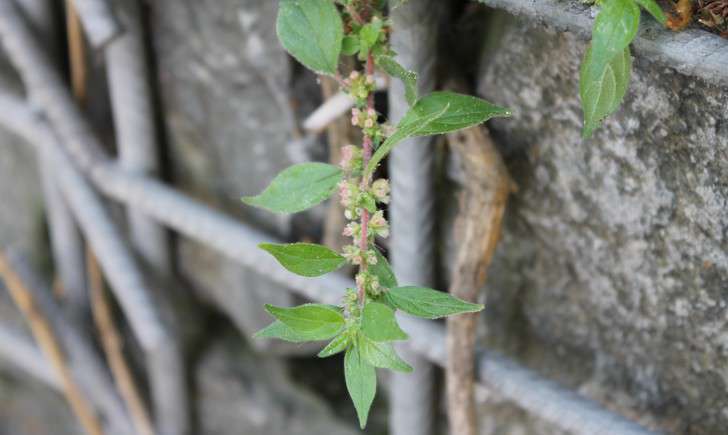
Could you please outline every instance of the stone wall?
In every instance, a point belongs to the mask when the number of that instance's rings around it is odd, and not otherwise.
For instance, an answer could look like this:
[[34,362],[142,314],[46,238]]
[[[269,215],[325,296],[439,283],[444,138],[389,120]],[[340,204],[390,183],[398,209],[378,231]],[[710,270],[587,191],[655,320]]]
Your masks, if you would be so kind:
[[[557,379],[623,413],[676,434],[705,435],[723,433],[728,424],[728,188],[728,91],[676,73],[668,67],[637,57],[632,82],[623,108],[588,140],[580,139],[581,115],[578,93],[578,67],[587,42],[569,33],[557,33],[498,12],[491,20],[491,39],[482,59],[478,90],[481,95],[515,110],[512,119],[493,121],[491,130],[501,146],[519,188],[508,206],[504,236],[490,272],[483,344],[500,348],[550,378]],[[483,433],[545,433],[536,421],[529,431],[488,431]],[[495,405],[492,419],[497,421],[503,410]],[[516,413],[512,426],[522,426],[523,419]]]

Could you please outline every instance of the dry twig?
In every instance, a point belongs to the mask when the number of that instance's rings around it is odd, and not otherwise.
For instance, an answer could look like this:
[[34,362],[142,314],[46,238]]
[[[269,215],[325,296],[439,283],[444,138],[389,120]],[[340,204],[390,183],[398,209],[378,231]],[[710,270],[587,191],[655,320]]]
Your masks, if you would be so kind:
[[[450,145],[460,159],[467,183],[464,194],[460,199],[460,212],[455,223],[455,237],[458,248],[449,291],[455,296],[467,301],[477,302],[479,291],[486,281],[487,271],[501,233],[501,224],[508,196],[512,189],[513,184],[501,157],[485,127],[480,126],[448,135]],[[475,372],[475,345],[478,314],[465,314],[448,318],[446,343],[448,356],[446,368],[448,412],[451,433],[461,435],[477,435],[477,423],[474,396]]]
[[114,323],[112,311],[104,289],[103,276],[97,260],[89,246],[86,255],[89,290],[93,317],[100,334],[101,342],[117,386],[122,397],[125,401],[135,427],[139,435],[154,435],[154,429],[143,400],[138,390],[132,373],[125,360],[123,353],[123,340]]
[[[348,116],[340,116],[326,126],[326,128],[329,150],[329,161],[333,164],[338,164],[341,158],[340,148],[347,144],[358,143],[357,132],[352,126]],[[336,250],[340,250],[348,241],[342,234],[345,224],[343,209],[338,201],[332,200],[329,204],[324,225],[324,233],[323,240],[324,244]],[[321,83],[322,95],[325,101],[330,101],[337,96],[338,85],[336,80],[324,76],[320,76]]]
[[65,355],[49,321],[38,307],[31,293],[27,288],[19,275],[15,271],[4,253],[0,253],[0,273],[15,303],[26,318],[36,340],[42,351],[57,373],[63,386],[63,390],[70,406],[84,429],[90,435],[103,435],[101,425],[89,402],[76,383],[67,364]]

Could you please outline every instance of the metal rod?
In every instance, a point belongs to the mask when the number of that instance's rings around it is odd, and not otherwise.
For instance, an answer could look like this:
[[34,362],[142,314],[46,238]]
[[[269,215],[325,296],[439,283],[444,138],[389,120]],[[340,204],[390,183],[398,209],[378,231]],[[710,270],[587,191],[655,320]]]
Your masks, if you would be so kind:
[[0,358],[13,364],[16,368],[21,370],[52,388],[61,392],[62,386],[57,375],[52,369],[38,348],[30,339],[23,337],[20,333],[12,332],[8,326],[0,326]]
[[[38,152],[38,165],[41,169],[41,177],[47,221],[55,270],[58,276],[69,311],[80,318],[88,307],[83,270],[83,244],[78,230],[67,205],[64,201],[54,180],[54,168],[47,157]],[[54,60],[58,58],[57,33],[52,4],[52,0],[20,0],[19,4],[25,11],[36,35],[41,39]],[[35,98],[31,89],[30,98]]]
[[[403,283],[435,287],[435,230],[434,147],[431,137],[409,139],[394,149],[389,158],[389,170],[392,186],[392,201],[390,205],[391,230],[390,257],[395,274]],[[398,60],[404,67],[417,73],[419,91],[428,92],[434,90],[437,35],[438,10],[442,10],[442,2],[438,0],[412,0],[393,10],[391,16],[396,24],[391,38],[392,48],[399,54]],[[414,369],[412,374],[393,373],[390,385],[390,411],[389,428],[392,435],[433,434],[435,425],[435,390],[434,367],[424,358],[398,345],[398,349]],[[409,109],[403,85],[400,80],[393,80],[390,86],[389,99],[389,117],[392,123],[397,123]]]
[[[117,12],[125,27],[126,32],[110,43],[105,51],[114,122],[121,166],[130,172],[136,172],[153,176],[158,175],[159,167],[156,123],[149,81],[149,73],[143,41],[138,0],[127,0],[118,4]],[[130,207],[127,211],[131,241],[144,260],[158,273],[168,275],[170,271],[170,257],[164,228]]]

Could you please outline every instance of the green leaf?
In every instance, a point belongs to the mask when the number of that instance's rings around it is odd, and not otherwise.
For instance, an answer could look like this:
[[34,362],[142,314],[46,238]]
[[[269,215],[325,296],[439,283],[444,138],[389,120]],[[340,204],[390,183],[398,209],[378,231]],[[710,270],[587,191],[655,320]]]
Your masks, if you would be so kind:
[[597,70],[601,71],[600,61],[604,66],[616,56],[624,51],[636,36],[639,27],[640,11],[634,0],[605,0],[600,11],[595,20],[592,35],[592,46],[593,58]]
[[450,92],[434,92],[420,99],[408,112],[398,124],[398,128],[421,124],[421,119],[425,119],[431,114],[445,111],[432,122],[417,129],[414,135],[423,136],[448,133],[474,126],[482,123],[494,117],[501,117],[510,116],[511,112],[507,109],[496,106],[485,100],[476,97]]
[[375,249],[375,253],[377,260],[376,264],[368,266],[368,270],[378,278],[380,286],[389,289],[399,286],[395,275],[386,257],[377,249]]
[[254,334],[253,337],[257,339],[264,338],[275,338],[290,342],[295,342],[297,343],[309,341],[309,339],[304,335],[299,334],[285,324],[278,320],[277,320]]
[[451,132],[470,127],[484,122],[493,117],[501,117],[510,116],[511,112],[507,109],[496,106],[484,100],[471,96],[448,92],[435,92],[420,99],[407,113],[398,124],[397,131],[384,142],[375,152],[366,169],[367,174],[372,173],[381,160],[388,154],[395,145],[405,139],[415,136],[424,136]]
[[401,340],[406,340],[408,336],[399,326],[396,321],[395,315],[395,311],[387,305],[376,302],[370,302],[363,308],[361,332],[370,339],[377,342],[381,342]]
[[392,150],[395,145],[408,138],[416,135],[417,130],[424,127],[433,122],[439,117],[443,115],[447,109],[445,106],[440,112],[434,113],[422,119],[420,125],[412,124],[405,126],[399,125],[396,131],[383,142],[376,150],[369,162],[365,170],[365,175],[372,174],[382,159]]
[[359,32],[360,42],[363,51],[367,51],[377,43],[380,37],[381,33],[384,23],[381,19],[375,17],[370,23],[368,23],[361,28]]
[[336,188],[336,186],[343,177],[343,173],[341,169],[333,165],[322,163],[313,162],[294,165],[286,169],[276,176],[268,187],[260,195],[243,197],[242,201],[249,205],[263,208],[276,213],[296,213],[312,207],[329,198]]
[[280,244],[260,243],[259,247],[273,255],[283,267],[292,272],[302,276],[311,277],[315,277],[320,276],[338,269],[346,262],[345,258],[334,251],[325,246],[314,244],[303,243],[285,244]]
[[318,355],[318,357],[323,358],[329,357],[339,353],[346,350],[348,346],[350,341],[350,337],[348,333],[344,332],[336,337],[323,349],[322,349]]
[[339,310],[328,305],[316,304],[307,304],[292,308],[278,307],[266,304],[265,308],[268,312],[291,329],[296,334],[300,337],[310,341],[325,340],[330,339],[337,335],[343,328],[345,322],[343,316]]
[[657,21],[663,25],[665,25],[667,21],[667,17],[661,7],[653,0],[636,0],[637,4],[638,4],[652,15]]
[[342,46],[343,32],[343,24],[337,8],[331,0],[280,0],[277,22],[277,30],[278,36],[284,48],[301,63],[315,72],[322,74],[335,75],[337,70],[339,58]]
[[417,91],[417,83],[418,77],[416,73],[405,68],[397,62],[390,56],[378,56],[376,59],[377,64],[388,74],[401,80],[405,87],[405,97],[409,105],[411,106],[415,104],[418,98]]
[[428,288],[412,286],[405,286],[392,289],[386,293],[387,300],[395,307],[411,315],[429,319],[435,319],[456,314],[477,312],[482,310],[484,306],[480,304],[475,304],[464,301],[454,297],[447,293]]
[[359,338],[360,351],[363,358],[374,367],[384,368],[407,373],[414,371],[412,367],[398,356],[392,344],[388,342],[375,342],[362,335]]
[[352,36],[345,36],[342,43],[342,54],[348,56],[356,54],[360,49],[359,39]]
[[616,56],[608,63],[604,65],[601,61],[594,60],[593,48],[589,46],[581,66],[580,75],[580,94],[584,115],[584,126],[582,134],[584,138],[589,137],[605,118],[617,110],[627,92],[631,73],[632,62],[629,47],[625,48],[622,53]]
[[357,345],[354,345],[349,347],[345,355],[345,378],[347,389],[357,412],[361,428],[364,429],[366,425],[370,408],[376,394],[376,373],[375,368],[364,360]]

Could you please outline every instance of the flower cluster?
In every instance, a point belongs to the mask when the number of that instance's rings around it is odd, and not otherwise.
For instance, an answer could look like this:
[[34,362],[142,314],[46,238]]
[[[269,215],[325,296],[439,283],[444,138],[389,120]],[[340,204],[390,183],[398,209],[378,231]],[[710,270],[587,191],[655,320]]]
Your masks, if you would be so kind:
[[358,287],[366,289],[367,293],[372,296],[377,296],[381,293],[382,289],[379,282],[378,278],[369,271],[363,271],[356,275],[356,283]]
[[357,173],[362,170],[363,158],[363,154],[361,149],[353,145],[349,145],[342,147],[341,154],[340,167],[345,171],[351,173]]
[[347,288],[346,292],[343,299],[343,306],[348,315],[346,317],[347,324],[348,323],[354,322],[356,318],[358,318],[361,310],[358,303],[358,296],[356,290],[351,288]]
[[356,100],[359,106],[364,106],[368,97],[375,89],[375,78],[371,75],[363,75],[356,71],[352,71],[348,78],[343,80],[344,89]]
[[362,128],[364,134],[376,142],[380,141],[382,137],[386,135],[382,126],[378,122],[378,113],[372,108],[362,110],[358,108],[353,108],[351,120],[352,125]]
[[361,250],[358,246],[354,245],[347,245],[343,247],[343,256],[351,263],[358,266],[365,265],[377,265],[377,259],[376,252],[371,249]]
[[[388,203],[390,190],[389,184],[386,179],[379,179],[373,182],[367,190],[362,190],[359,178],[352,177],[339,182],[339,194],[341,203],[345,208],[345,215],[349,221],[343,231],[343,235],[353,239],[353,244],[343,246],[343,255],[351,264],[362,267],[356,277],[357,287],[364,290],[369,296],[378,296],[382,291],[378,278],[367,270],[367,266],[377,264],[378,259],[375,248],[371,247],[376,236],[387,238],[390,231],[389,224],[384,216],[384,211],[377,209],[377,203]],[[371,213],[367,223],[366,243],[369,248],[362,250],[359,244],[362,237],[362,223],[356,220],[362,215],[364,209]]]

